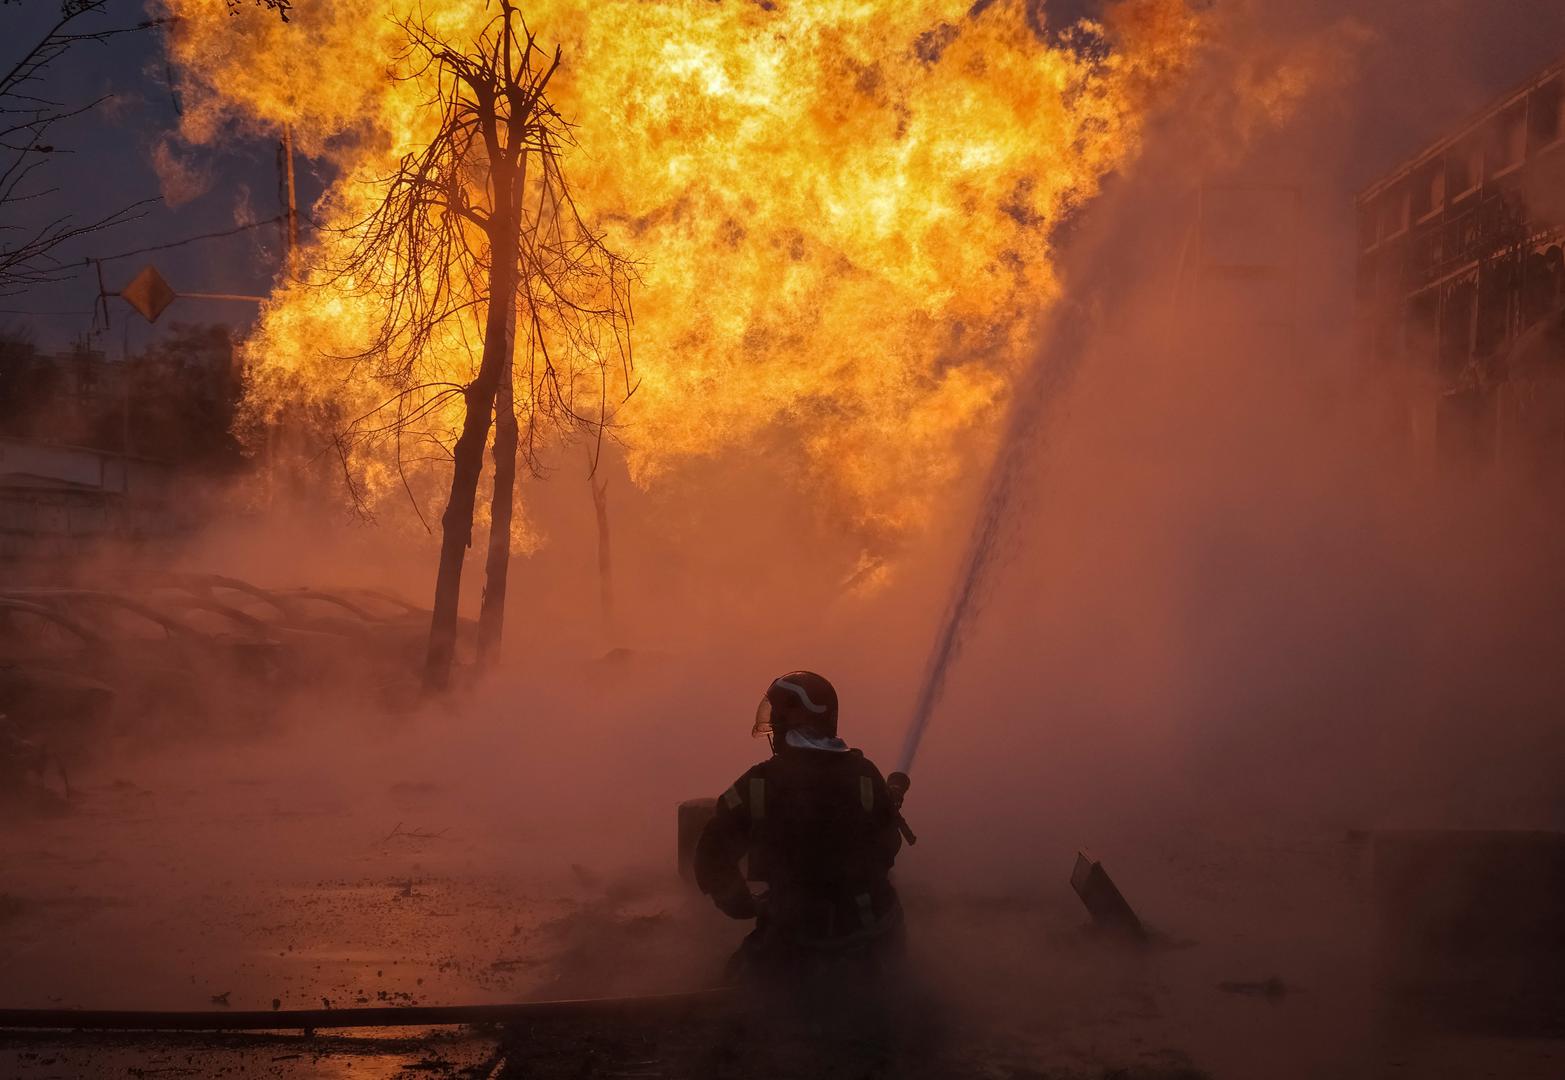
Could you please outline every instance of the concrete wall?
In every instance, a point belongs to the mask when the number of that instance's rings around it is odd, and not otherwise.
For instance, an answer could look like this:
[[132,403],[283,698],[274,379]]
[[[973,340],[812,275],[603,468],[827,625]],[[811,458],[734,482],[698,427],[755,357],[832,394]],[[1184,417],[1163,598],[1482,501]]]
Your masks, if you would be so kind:
[[0,438],[0,557],[13,560],[48,559],[76,557],[107,541],[141,541],[171,538],[188,530],[189,520],[178,501],[174,469],[165,463],[115,455],[88,449]]

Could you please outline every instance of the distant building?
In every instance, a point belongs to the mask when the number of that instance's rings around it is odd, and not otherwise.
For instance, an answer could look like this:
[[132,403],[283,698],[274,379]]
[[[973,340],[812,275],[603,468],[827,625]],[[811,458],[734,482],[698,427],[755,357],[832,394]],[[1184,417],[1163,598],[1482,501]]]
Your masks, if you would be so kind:
[[1361,355],[1381,370],[1411,377],[1402,385],[1414,387],[1407,422],[1416,441],[1444,460],[1507,460],[1542,467],[1556,477],[1565,475],[1565,215],[1565,60],[1564,56],[1477,113],[1358,195],[1357,337]]
[[178,474],[166,463],[82,448],[0,437],[0,560],[10,568],[17,562],[44,563],[67,561],[89,553],[108,543],[140,544],[167,540],[192,528],[192,514],[181,492]]
[[59,353],[39,351],[23,337],[0,338],[0,567],[66,562],[107,545],[154,548],[189,532],[197,525],[195,492],[239,469],[242,458],[231,430],[240,384],[226,328],[176,325],[155,346],[126,360],[112,359],[84,344]]
[[230,466],[238,461],[238,448],[230,431],[241,384],[233,349],[226,327],[175,324],[151,347],[126,359],[112,358],[83,342],[62,352],[42,352],[24,338],[0,338],[0,435],[64,444],[167,460],[179,467],[203,470]]

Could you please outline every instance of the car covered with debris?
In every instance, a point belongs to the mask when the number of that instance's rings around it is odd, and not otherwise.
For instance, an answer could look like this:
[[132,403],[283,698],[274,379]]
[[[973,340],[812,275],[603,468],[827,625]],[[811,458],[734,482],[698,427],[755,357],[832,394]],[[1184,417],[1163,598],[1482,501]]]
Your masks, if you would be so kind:
[[[168,576],[166,586],[186,591],[189,596],[236,611],[263,624],[285,642],[309,642],[315,657],[329,657],[333,681],[340,685],[369,686],[384,704],[407,704],[416,683],[426,645],[431,613],[390,593],[371,589],[266,588],[238,578],[215,574],[182,573]],[[469,642],[476,631],[475,624],[466,619],[458,632]]]
[[[2,598],[48,612],[53,621],[33,630],[38,637],[34,647],[49,654],[42,659],[55,669],[82,672],[116,689],[118,727],[148,735],[166,724],[177,728],[226,726],[225,718],[254,718],[267,710],[270,697],[252,691],[274,684],[278,673],[278,642],[235,623],[218,633],[204,632],[131,597],[105,590],[55,587],[34,587],[6,590]],[[16,648],[22,635],[11,635]]]

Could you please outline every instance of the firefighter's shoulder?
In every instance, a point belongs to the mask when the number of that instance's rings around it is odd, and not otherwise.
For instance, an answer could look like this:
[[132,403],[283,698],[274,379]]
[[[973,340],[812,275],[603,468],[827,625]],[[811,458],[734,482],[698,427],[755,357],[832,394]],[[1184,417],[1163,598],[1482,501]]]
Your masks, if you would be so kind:
[[724,791],[719,800],[728,810],[738,811],[741,807],[752,810],[758,800],[764,800],[765,782],[769,773],[769,767],[773,758],[753,766]]
[[857,791],[860,803],[865,812],[873,814],[891,805],[884,778],[873,762],[858,749],[852,750],[854,770],[857,776]]
[[865,755],[861,749],[854,748],[850,751],[854,756],[860,772],[874,777],[877,781],[884,782],[883,775],[874,762]]

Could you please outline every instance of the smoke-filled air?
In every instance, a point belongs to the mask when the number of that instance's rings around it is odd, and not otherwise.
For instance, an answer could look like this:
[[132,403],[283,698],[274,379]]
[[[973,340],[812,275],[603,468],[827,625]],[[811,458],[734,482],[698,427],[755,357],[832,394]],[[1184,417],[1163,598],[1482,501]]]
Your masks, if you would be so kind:
[[1007,1080],[1554,1077],[1565,1033],[1565,760],[1560,488],[1565,459],[1565,22],[1558,4],[1318,0],[51,0],[0,13],[0,638],[0,1076],[192,1075]]

